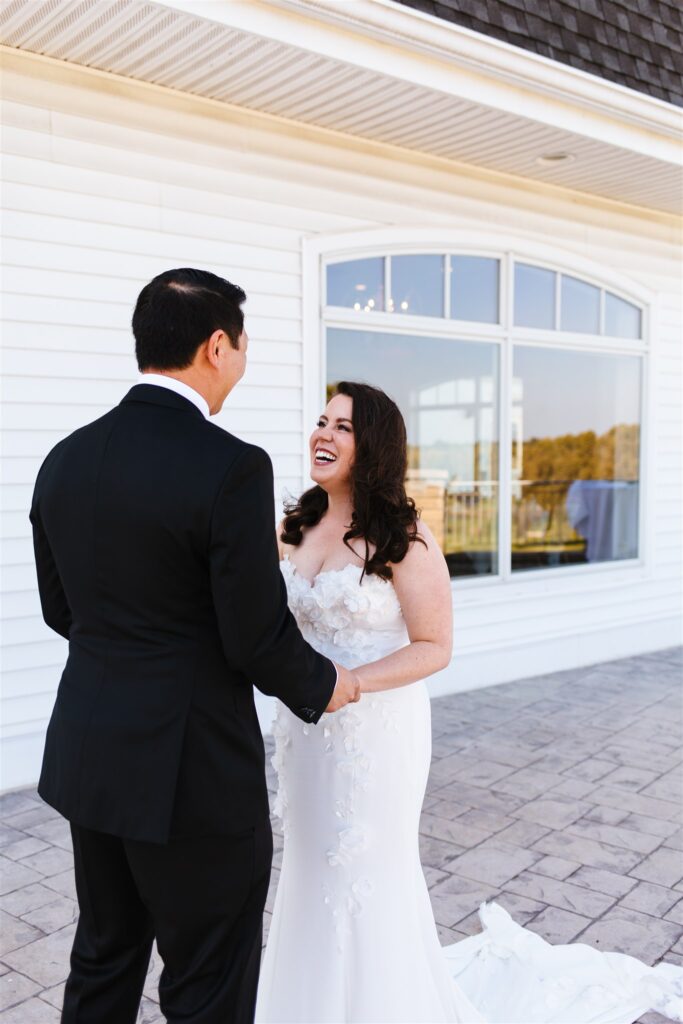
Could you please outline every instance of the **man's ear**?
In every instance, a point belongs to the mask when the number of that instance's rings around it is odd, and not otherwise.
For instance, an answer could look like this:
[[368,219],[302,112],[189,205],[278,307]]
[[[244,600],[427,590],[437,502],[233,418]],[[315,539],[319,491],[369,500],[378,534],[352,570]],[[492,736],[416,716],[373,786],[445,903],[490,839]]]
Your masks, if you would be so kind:
[[219,366],[221,349],[224,346],[226,338],[224,331],[218,329],[211,335],[204,344],[206,347],[206,359],[216,370]]

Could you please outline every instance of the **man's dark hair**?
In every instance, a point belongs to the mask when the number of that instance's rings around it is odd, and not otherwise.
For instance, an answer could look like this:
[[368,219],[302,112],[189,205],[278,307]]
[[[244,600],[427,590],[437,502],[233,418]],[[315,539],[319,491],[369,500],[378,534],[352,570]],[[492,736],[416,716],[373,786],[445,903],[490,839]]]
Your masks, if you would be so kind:
[[218,329],[224,330],[235,350],[239,347],[239,338],[243,330],[244,316],[241,305],[246,299],[246,294],[241,288],[210,272],[191,268],[181,268],[164,272],[157,276],[144,287],[138,297],[132,319],[132,327],[136,345],[135,350],[139,369],[184,369],[191,364],[199,347]]

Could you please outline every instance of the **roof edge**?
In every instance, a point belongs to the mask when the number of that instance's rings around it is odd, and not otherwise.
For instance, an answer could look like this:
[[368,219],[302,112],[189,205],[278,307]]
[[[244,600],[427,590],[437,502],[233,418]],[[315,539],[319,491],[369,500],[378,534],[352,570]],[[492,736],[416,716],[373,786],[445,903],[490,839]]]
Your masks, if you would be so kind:
[[[596,112],[627,124],[680,139],[683,133],[683,112],[676,105],[532,52],[426,13],[400,5],[392,0],[355,0],[351,5],[339,0],[266,0],[268,6],[314,17],[318,20],[356,31],[377,40],[400,44],[411,51],[431,55],[507,83]],[[160,0],[170,6],[176,6],[175,0]]]

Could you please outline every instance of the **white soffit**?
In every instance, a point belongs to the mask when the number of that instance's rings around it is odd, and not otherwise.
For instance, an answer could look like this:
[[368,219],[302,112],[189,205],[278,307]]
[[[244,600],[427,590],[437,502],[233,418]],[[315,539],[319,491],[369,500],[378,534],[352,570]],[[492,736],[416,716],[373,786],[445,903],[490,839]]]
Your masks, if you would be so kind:
[[[140,0],[5,0],[0,10],[0,42],[8,46],[332,130],[669,213],[681,213],[682,198],[680,115],[676,108],[478,35],[380,0],[168,0],[166,5]],[[538,164],[539,156],[568,153],[568,161]]]

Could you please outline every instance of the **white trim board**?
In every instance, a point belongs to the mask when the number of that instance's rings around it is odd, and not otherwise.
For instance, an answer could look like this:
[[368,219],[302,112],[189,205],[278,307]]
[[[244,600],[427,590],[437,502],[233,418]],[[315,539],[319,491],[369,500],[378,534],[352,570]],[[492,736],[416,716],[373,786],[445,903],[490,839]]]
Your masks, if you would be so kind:
[[[526,116],[606,141],[605,122],[619,124],[618,144],[667,159],[681,159],[674,154],[681,131],[680,112],[671,104],[439,18],[395,4],[392,0],[355,0],[351,3],[337,0],[166,0],[165,6],[335,58],[341,53],[358,65],[431,86],[514,114],[524,110]],[[671,141],[660,149],[653,133]],[[550,99],[558,106],[551,110]]]

